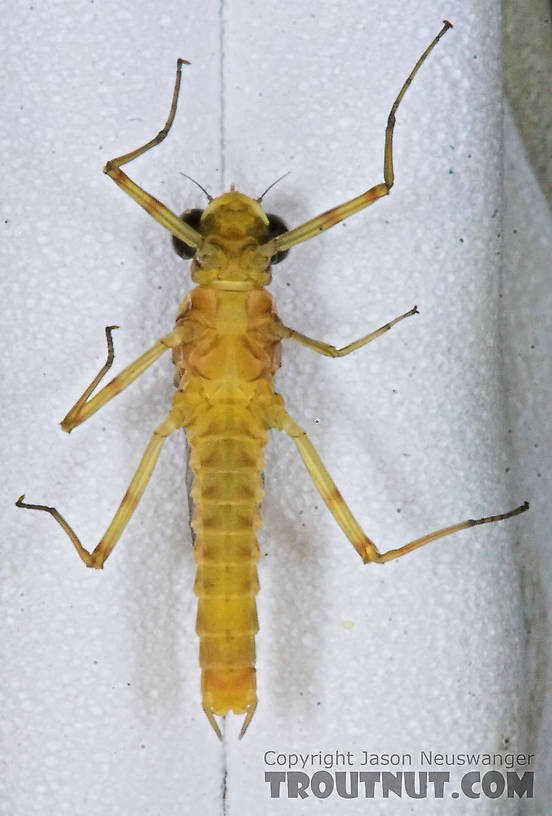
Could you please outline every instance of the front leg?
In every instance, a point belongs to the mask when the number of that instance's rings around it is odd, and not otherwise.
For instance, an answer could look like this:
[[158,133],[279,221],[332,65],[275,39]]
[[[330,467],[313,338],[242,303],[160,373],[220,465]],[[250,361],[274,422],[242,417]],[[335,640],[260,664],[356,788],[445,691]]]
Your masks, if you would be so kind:
[[358,196],[319,215],[296,228],[281,233],[262,246],[271,257],[299,243],[309,240],[329,228],[359,211],[369,206],[389,193],[394,183],[393,152],[393,138],[396,110],[420,67],[441,38],[453,25],[445,19],[443,27],[423,53],[404,83],[390,110],[385,135],[384,162],[384,182],[377,184]]
[[415,314],[419,313],[416,305],[411,310],[387,323],[378,329],[344,347],[338,349],[334,346],[319,340],[308,337],[292,329],[282,325],[282,338],[290,338],[325,356],[334,357],[342,357],[347,355],[370,342],[385,333],[393,326],[400,321]]
[[121,170],[121,166],[132,161],[164,140],[172,127],[176,111],[180,87],[182,65],[190,63],[186,60],[179,58],[177,62],[176,78],[169,115],[164,126],[155,137],[137,149],[108,161],[104,168],[104,172],[112,178],[115,182],[120,187],[156,220],[189,247],[194,248],[200,247],[202,242],[202,235],[186,223],[167,207],[134,182]]

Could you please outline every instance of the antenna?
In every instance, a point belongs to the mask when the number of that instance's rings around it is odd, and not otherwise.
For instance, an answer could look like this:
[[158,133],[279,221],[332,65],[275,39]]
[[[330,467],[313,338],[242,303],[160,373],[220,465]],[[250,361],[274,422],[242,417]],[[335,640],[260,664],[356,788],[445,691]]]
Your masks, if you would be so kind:
[[202,185],[193,178],[185,173],[181,171],[179,171],[181,175],[182,175],[191,181],[197,186],[201,189],[206,196],[209,202],[210,202],[214,199],[213,198],[206,190]]
[[262,194],[262,195],[255,200],[259,203],[261,203],[263,199],[267,192],[271,189],[279,182],[283,179],[290,174],[291,171],[288,171],[269,185]]

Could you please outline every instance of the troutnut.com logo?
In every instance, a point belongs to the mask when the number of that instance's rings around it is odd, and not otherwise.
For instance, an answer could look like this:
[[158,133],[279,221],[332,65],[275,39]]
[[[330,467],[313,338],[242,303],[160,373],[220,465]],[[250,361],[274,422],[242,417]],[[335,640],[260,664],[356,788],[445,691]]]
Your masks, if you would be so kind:
[[[332,797],[348,799],[359,798],[386,798],[437,799],[450,798],[487,799],[533,797],[534,785],[534,772],[528,769],[532,764],[535,755],[522,753],[444,753],[420,750],[416,755],[409,753],[377,753],[345,751],[294,753],[266,750],[263,763],[271,770],[266,770],[264,776],[270,798],[304,799],[310,797],[325,799]],[[438,770],[444,766],[453,770]]]

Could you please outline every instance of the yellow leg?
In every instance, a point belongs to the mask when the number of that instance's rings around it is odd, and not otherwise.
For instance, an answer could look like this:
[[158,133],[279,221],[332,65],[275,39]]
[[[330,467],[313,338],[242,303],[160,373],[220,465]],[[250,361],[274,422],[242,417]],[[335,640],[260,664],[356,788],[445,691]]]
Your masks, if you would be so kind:
[[400,557],[432,541],[473,526],[507,519],[529,509],[528,502],[507,513],[476,519],[471,519],[434,531],[399,548],[380,553],[373,541],[368,538],[354,517],[329,474],[304,430],[284,411],[280,417],[281,423],[280,427],[293,438],[303,461],[314,483],[325,503],[345,534],[361,557],[364,563],[383,563]]
[[415,305],[410,311],[394,319],[378,329],[346,346],[338,349],[334,346],[326,343],[306,336],[292,329],[285,327],[284,337],[292,339],[323,355],[335,358],[345,356],[370,342],[388,331],[393,326],[400,321],[408,317],[420,313]]
[[303,224],[272,239],[263,246],[271,257],[299,243],[310,239],[355,213],[369,206],[383,196],[388,194],[394,182],[393,157],[393,135],[395,123],[395,113],[405,93],[423,62],[452,24],[445,20],[442,29],[423,53],[403,85],[389,113],[385,136],[384,165],[384,182],[374,186],[361,195],[327,211]]
[[128,386],[167,350],[190,338],[193,331],[192,322],[177,327],[169,334],[162,338],[147,351],[128,366],[93,398],[88,401],[90,396],[112,365],[114,356],[112,332],[117,326],[105,327],[108,349],[108,356],[105,364],[60,424],[62,429],[68,433],[83,422],[110,400]]
[[51,514],[69,536],[79,556],[87,567],[101,569],[111,552],[138,504],[152,473],[165,439],[180,424],[172,410],[167,417],[154,432],[128,489],[105,534],[91,554],[82,545],[74,530],[55,508],[42,505],[28,504],[23,501],[24,495],[19,498],[15,505],[21,508],[44,511]]
[[172,125],[176,111],[181,79],[182,64],[189,64],[188,60],[178,59],[176,77],[172,101],[168,118],[164,126],[155,137],[144,145],[128,153],[107,162],[103,170],[129,195],[154,218],[174,235],[192,248],[200,247],[202,240],[201,234],[184,222],[168,208],[132,181],[120,168],[124,164],[128,163],[149,150],[164,140],[168,134]]

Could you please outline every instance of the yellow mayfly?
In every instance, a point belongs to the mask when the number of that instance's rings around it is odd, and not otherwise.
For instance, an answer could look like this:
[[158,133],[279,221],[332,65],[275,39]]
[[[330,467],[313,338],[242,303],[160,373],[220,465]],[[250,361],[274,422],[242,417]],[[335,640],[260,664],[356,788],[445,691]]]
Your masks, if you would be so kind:
[[256,565],[260,555],[256,536],[261,525],[260,508],[263,491],[264,450],[269,429],[276,428],[290,434],[318,491],[364,563],[385,563],[444,536],[472,526],[507,519],[528,509],[527,503],[507,513],[463,521],[423,536],[401,547],[380,553],[358,524],[303,429],[287,413],[281,396],[274,391],[273,377],[280,364],[281,341],[289,338],[323,355],[339,358],[359,349],[417,311],[416,307],[341,349],[288,328],[278,319],[272,297],[265,288],[271,282],[271,266],[283,259],[291,247],[312,238],[388,194],[393,186],[393,135],[396,111],[416,72],[451,25],[448,20],[418,60],[393,103],[386,127],[383,182],[289,231],[280,218],[262,211],[260,198],[255,200],[233,189],[215,198],[209,196],[205,210],[188,210],[180,217],[132,181],[120,168],[163,141],[170,131],[176,111],[184,59],[178,59],[174,91],[167,123],[155,137],[140,148],[107,162],[104,171],[171,234],[178,254],[192,259],[191,276],[196,285],[184,298],[173,329],[91,398],[113,361],[112,326],[106,328],[108,360],[60,424],[68,433],[128,386],[170,348],[177,371],[177,389],[168,415],[154,432],[127,491],[104,536],[92,552],[85,549],[71,527],[55,508],[17,501],[18,507],[48,511],[63,528],[87,567],[102,568],[140,500],[166,438],[177,428],[185,428],[191,451],[194,551],[197,570],[194,589],[198,599],[197,632],[200,638],[203,708],[217,736],[222,737],[215,715],[245,714],[240,736],[244,735],[257,706],[255,667],[255,638],[258,628],[255,598],[259,588]]

